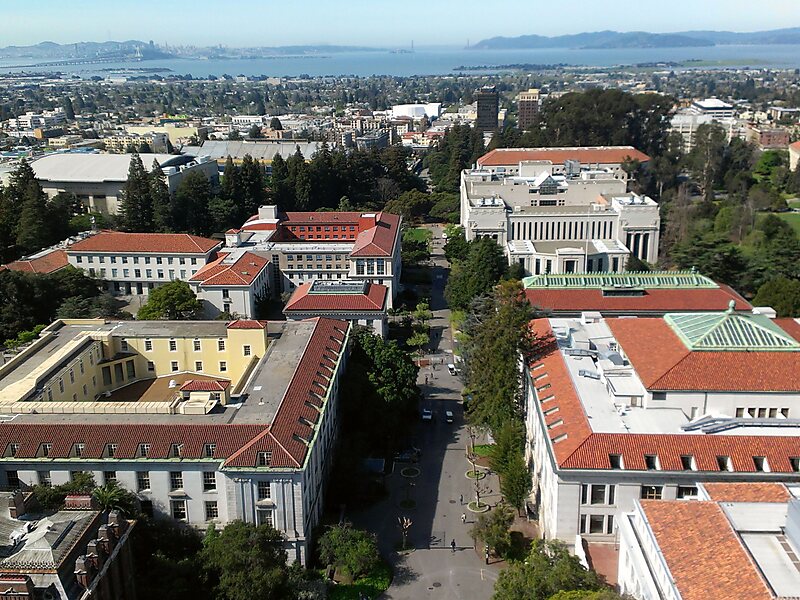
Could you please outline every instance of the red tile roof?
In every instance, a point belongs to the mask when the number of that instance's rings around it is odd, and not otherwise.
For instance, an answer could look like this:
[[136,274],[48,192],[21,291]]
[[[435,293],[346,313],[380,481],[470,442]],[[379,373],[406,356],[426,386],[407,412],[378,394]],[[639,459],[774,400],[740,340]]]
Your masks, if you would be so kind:
[[227,380],[220,380],[216,379],[208,380],[201,380],[188,380],[179,387],[180,391],[208,391],[210,392],[223,391],[229,387],[231,382]]
[[605,314],[663,313],[689,311],[720,311],[726,309],[731,299],[735,301],[735,310],[748,311],[753,307],[729,286],[720,285],[719,289],[707,288],[685,289],[649,289],[641,296],[604,296],[602,289],[579,288],[573,289],[539,288],[526,290],[526,296],[532,305],[562,313],[577,313],[585,311],[599,311]]
[[199,269],[189,281],[199,282],[204,286],[250,286],[253,282],[269,264],[269,260],[252,252],[245,252],[233,263],[224,263],[228,255],[223,255]]
[[36,258],[15,261],[2,266],[4,269],[42,274],[48,274],[64,268],[68,265],[67,255],[64,249],[58,249]]
[[792,318],[780,318],[773,321],[776,324],[793,338],[800,342],[800,320]]
[[377,214],[377,222],[375,226],[359,233],[350,256],[360,257],[381,256],[393,256],[396,242],[399,238],[400,223],[401,217],[390,213],[383,212]]
[[97,252],[120,253],[205,254],[220,246],[222,242],[215,240],[187,234],[155,233],[130,233],[114,231],[102,231],[76,243],[68,248],[67,253],[84,252]]
[[607,319],[609,327],[647,389],[654,390],[738,391],[745,392],[787,391],[800,392],[800,378],[796,377],[800,369],[800,352],[784,352],[690,351],[662,318],[640,318],[636,319]]
[[369,312],[384,310],[388,288],[382,285],[369,283],[366,284],[365,294],[309,293],[312,283],[299,285],[284,308],[284,312],[312,312],[316,311]]
[[149,457],[157,459],[171,458],[171,444],[183,444],[182,458],[204,458],[204,443],[216,443],[215,458],[226,458],[235,452],[264,429],[262,425],[245,424],[213,425],[131,424],[20,424],[5,423],[0,428],[0,448],[4,452],[10,443],[19,443],[15,458],[35,458],[43,442],[53,444],[48,456],[52,459],[67,458],[73,453],[73,444],[84,443],[82,458],[98,459],[103,457],[108,443],[118,444],[114,458],[137,458],[140,443],[150,443]]
[[779,503],[786,503],[793,497],[783,483],[754,483],[704,483],[703,485],[711,500],[716,502]]
[[270,465],[291,468],[301,468],[305,460],[309,445],[314,435],[314,425],[318,423],[323,404],[338,358],[345,349],[344,344],[349,324],[345,321],[317,317],[314,331],[274,418],[272,426],[233,455],[226,462],[226,466],[253,466],[257,464],[259,452],[270,451],[272,456]]
[[237,319],[239,320],[232,321],[227,325],[227,329],[266,329],[268,326],[268,321],[264,320],[253,320]]
[[724,598],[728,600],[770,600],[773,596],[719,505],[715,502],[694,501],[690,502],[641,500],[641,505],[677,588],[683,600],[706,600],[710,598]]
[[[609,455],[620,455],[625,470],[647,470],[644,455],[657,455],[662,471],[684,471],[681,456],[693,455],[699,472],[720,472],[717,456],[729,456],[734,472],[757,473],[753,457],[766,457],[770,472],[795,473],[789,458],[800,456],[800,437],[693,434],[594,433],[561,353],[557,348],[548,319],[536,319],[530,325],[540,344],[540,350],[530,364],[530,373],[556,461],[563,469],[611,469]],[[657,342],[645,346],[653,357],[661,353],[661,344]],[[632,325],[653,319],[614,319]],[[722,370],[720,377],[732,374]],[[772,354],[794,354],[790,353],[767,353]]]
[[478,166],[515,166],[522,161],[549,161],[554,164],[563,164],[568,160],[578,160],[582,164],[615,164],[624,162],[628,158],[635,159],[644,162],[650,161],[650,157],[630,146],[620,146],[618,147],[590,147],[568,148],[542,148],[496,149],[489,152],[477,160]]
[[790,148],[791,148],[800,152],[800,141],[797,141],[790,144]]

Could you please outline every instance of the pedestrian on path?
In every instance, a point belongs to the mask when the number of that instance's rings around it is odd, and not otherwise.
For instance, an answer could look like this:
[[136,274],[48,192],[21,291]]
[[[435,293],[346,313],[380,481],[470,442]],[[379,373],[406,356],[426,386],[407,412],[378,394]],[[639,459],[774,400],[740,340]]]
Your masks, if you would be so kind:
[[462,493],[460,496],[460,503],[462,506],[464,502],[464,498]]
[[465,524],[467,520],[467,516],[466,513],[462,513],[461,518],[463,524]]
[[451,545],[452,553],[455,553],[456,549],[456,542],[454,538],[451,542]]

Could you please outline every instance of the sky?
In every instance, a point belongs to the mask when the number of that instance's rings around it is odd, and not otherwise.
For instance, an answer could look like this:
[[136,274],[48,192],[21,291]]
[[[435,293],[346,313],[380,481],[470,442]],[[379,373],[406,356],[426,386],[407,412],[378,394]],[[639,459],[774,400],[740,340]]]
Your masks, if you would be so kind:
[[530,34],[557,35],[601,30],[669,32],[699,29],[750,31],[800,26],[800,0],[635,0],[570,0],[560,3],[531,0],[214,0],[2,0],[0,46],[34,44],[45,40],[61,43],[134,39],[179,45],[271,46],[322,43],[387,47],[415,45],[466,45],[488,37]]

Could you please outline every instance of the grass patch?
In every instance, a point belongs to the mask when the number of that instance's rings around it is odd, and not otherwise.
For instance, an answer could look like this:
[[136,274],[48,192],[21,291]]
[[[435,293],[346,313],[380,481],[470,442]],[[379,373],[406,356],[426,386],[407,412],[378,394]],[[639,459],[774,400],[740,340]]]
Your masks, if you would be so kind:
[[777,216],[789,224],[800,237],[800,213],[795,213],[787,212],[785,213],[775,213]]
[[432,238],[432,234],[430,230],[425,228],[410,228],[405,230],[403,234],[403,238],[413,241],[422,242],[428,242]]
[[486,473],[482,471],[474,470],[470,470],[466,472],[466,478],[481,480],[486,477]]
[[473,452],[476,456],[481,457],[486,457],[490,456],[491,450],[494,446],[493,444],[480,444],[473,447]]
[[329,597],[330,600],[359,600],[361,594],[370,599],[375,599],[387,589],[391,583],[392,577],[392,572],[389,565],[383,562],[372,573],[359,579],[351,584],[339,584],[330,588]]

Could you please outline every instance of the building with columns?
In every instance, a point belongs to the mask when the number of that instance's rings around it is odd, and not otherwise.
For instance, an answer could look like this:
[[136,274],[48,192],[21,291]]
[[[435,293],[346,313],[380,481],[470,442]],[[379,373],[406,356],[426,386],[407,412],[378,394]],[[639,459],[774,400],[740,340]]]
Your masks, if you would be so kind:
[[[657,262],[658,254],[660,219],[658,205],[649,197],[627,192],[627,181],[620,163],[616,166],[604,161],[619,160],[602,151],[592,156],[593,166],[585,166],[577,159],[568,159],[561,168],[548,159],[524,160],[528,153],[548,155],[524,150],[509,153],[515,158],[523,158],[512,168],[494,164],[503,160],[484,156],[484,167],[462,171],[460,193],[462,225],[468,240],[484,237],[493,238],[503,247],[510,263],[520,263],[528,274],[590,272],[623,272],[629,255],[651,263]],[[571,156],[567,149],[562,155]],[[589,156],[579,152],[575,156]]]
[[33,343],[0,367],[0,411],[9,417],[0,428],[0,486],[25,490],[36,484],[57,485],[68,481],[79,472],[91,472],[99,485],[114,481],[137,495],[145,512],[169,516],[200,528],[240,520],[252,523],[269,523],[284,534],[290,559],[306,562],[312,529],[319,523],[339,425],[338,404],[339,382],[347,360],[350,325],[347,321],[320,318],[294,322],[238,321],[136,321],[70,320],[53,322]]

